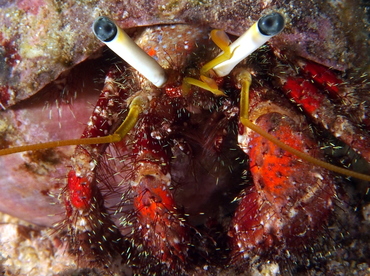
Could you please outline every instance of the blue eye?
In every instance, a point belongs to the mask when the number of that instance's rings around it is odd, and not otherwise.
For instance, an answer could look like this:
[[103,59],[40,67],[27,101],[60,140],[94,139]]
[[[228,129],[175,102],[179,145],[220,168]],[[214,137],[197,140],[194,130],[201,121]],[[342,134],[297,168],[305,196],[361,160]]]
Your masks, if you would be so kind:
[[105,42],[109,42],[113,40],[116,37],[117,33],[117,28],[114,22],[108,18],[103,16],[98,18],[94,21],[93,27],[93,31],[97,38],[102,41]]
[[268,36],[273,36],[277,34],[283,30],[285,23],[284,17],[279,13],[275,12],[272,13],[260,18],[258,22],[258,28],[261,34]]

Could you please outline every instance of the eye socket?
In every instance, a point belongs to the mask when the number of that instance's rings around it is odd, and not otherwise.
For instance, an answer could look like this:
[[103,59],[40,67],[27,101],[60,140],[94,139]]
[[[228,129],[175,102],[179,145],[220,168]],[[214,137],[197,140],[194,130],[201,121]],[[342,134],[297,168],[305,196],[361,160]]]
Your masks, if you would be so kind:
[[98,39],[104,42],[109,42],[113,40],[116,36],[117,32],[117,28],[114,22],[108,18],[103,16],[96,19],[93,24],[93,31],[95,35],[96,35]]
[[284,18],[280,13],[274,12],[272,13],[260,18],[258,22],[258,28],[261,33],[262,34],[268,36],[273,36],[279,33],[284,28],[285,22]]

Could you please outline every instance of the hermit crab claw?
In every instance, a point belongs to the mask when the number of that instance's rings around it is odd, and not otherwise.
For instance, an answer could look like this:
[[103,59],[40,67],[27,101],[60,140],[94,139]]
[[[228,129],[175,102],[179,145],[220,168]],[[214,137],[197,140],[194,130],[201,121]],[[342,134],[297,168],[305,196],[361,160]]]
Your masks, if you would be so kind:
[[261,46],[266,42],[272,37],[276,35],[282,31],[285,25],[285,21],[283,15],[277,12],[274,12],[260,18],[256,23],[234,42],[230,46],[230,52],[233,53],[231,58],[213,67],[213,69],[219,77],[227,76],[233,68],[241,61]]
[[163,68],[151,57],[136,44],[117,24],[107,17],[102,16],[95,20],[92,27],[94,33],[98,39],[105,43],[108,47],[140,73],[157,87],[161,87],[166,82],[167,78],[166,74]]

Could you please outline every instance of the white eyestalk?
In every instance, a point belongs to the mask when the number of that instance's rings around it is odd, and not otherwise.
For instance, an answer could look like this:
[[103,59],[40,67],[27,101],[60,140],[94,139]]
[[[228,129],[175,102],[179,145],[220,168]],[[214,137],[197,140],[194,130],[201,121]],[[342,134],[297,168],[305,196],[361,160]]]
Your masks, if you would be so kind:
[[106,17],[98,17],[93,24],[93,31],[97,38],[106,44],[114,52],[134,68],[157,87],[161,87],[166,82],[167,78],[165,71],[158,63],[136,44],[125,32],[110,19]]
[[266,42],[272,37],[279,33],[283,30],[285,24],[284,17],[280,13],[274,12],[272,13],[260,18],[256,23],[241,36],[229,46],[230,48],[230,52],[233,53],[231,58],[217,65],[213,69],[219,77],[227,76],[233,68],[241,61],[261,46]]

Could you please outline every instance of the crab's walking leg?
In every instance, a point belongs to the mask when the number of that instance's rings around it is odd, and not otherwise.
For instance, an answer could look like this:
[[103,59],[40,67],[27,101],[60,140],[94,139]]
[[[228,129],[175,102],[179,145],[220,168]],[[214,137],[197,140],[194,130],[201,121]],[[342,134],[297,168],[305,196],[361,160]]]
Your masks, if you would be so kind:
[[[332,133],[339,139],[354,149],[360,154],[370,163],[370,137],[369,132],[360,127],[365,125],[367,118],[366,112],[360,111],[366,109],[365,103],[368,99],[364,97],[360,99],[356,88],[348,88],[344,82],[333,72],[327,68],[309,61],[300,60],[299,63],[302,70],[302,75],[307,75],[313,80],[307,80],[306,77],[280,76],[279,78],[285,93],[304,109],[304,110],[317,124],[321,125]],[[341,105],[335,104],[335,102],[347,102],[345,106],[349,106],[350,110],[341,110]],[[316,88],[321,86],[321,89]]]
[[301,160],[295,155],[282,149],[277,145],[267,139],[264,134],[268,132],[293,148],[318,158],[322,158],[319,147],[312,136],[307,124],[303,123],[299,114],[295,114],[293,109],[287,109],[285,103],[281,108],[278,101],[270,102],[265,102],[259,97],[268,91],[261,87],[253,89],[250,95],[254,110],[248,117],[247,105],[248,101],[244,98],[248,92],[250,83],[250,76],[244,72],[241,76],[242,85],[241,114],[241,122],[248,127],[258,125],[257,129],[263,131],[259,134],[254,131],[248,132],[246,128],[240,138],[241,147],[250,156],[250,168],[253,178],[254,186],[241,194],[239,206],[233,219],[231,233],[232,239],[233,255],[235,260],[246,258],[255,261],[261,256],[266,257],[270,260],[278,260],[280,255],[298,251],[303,248],[306,241],[315,237],[324,224],[333,209],[333,200],[336,195],[333,178],[330,172],[313,164]]
[[181,212],[177,208],[171,190],[171,178],[169,164],[170,160],[167,148],[162,146],[159,141],[151,137],[150,125],[151,115],[146,115],[141,119],[136,128],[136,142],[133,149],[134,155],[134,166],[136,173],[132,182],[132,188],[135,194],[134,205],[137,211],[136,223],[133,228],[139,240],[137,242],[144,245],[150,256],[154,256],[156,260],[166,264],[173,269],[177,266],[182,267],[187,255],[188,246],[187,229],[184,218],[181,216]]
[[[101,192],[101,187],[96,183],[95,169],[100,159],[100,155],[105,151],[107,144],[92,144],[90,145],[78,145],[75,150],[75,153],[72,159],[72,168],[68,176],[68,183],[63,194],[66,208],[66,219],[58,226],[67,228],[70,241],[70,245],[73,252],[79,255],[83,255],[85,259],[101,261],[108,263],[113,260],[114,255],[119,255],[125,247],[120,232],[112,221],[104,205],[104,196]],[[122,75],[122,70],[118,66],[111,70],[106,79],[103,90],[88,124],[81,139],[93,137],[105,136],[112,132],[120,122],[120,117],[116,115],[121,113],[123,117],[126,104],[126,100],[130,94],[130,90],[118,87],[115,80]],[[134,99],[132,102],[132,107],[129,112],[126,119],[116,135],[123,136],[133,127],[140,111],[141,99]]]

